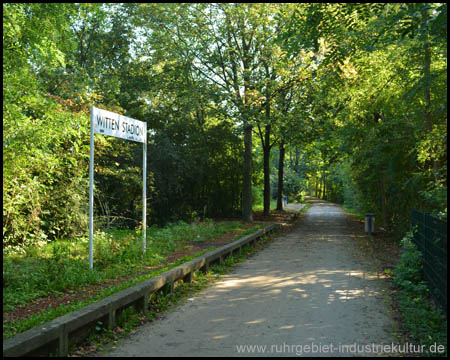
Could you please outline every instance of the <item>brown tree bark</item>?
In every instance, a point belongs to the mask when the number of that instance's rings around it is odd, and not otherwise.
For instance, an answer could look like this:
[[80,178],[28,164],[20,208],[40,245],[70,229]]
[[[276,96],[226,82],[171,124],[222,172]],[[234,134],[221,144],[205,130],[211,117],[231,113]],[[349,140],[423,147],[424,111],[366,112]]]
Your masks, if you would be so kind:
[[[427,34],[426,36],[424,48],[425,52],[424,71],[425,103],[426,127],[428,132],[431,134],[433,129],[433,123],[431,105],[431,49],[429,39]],[[437,185],[438,182],[438,168],[437,163],[435,158],[433,157],[432,161],[434,180]]]
[[277,210],[283,210],[283,204],[282,200],[283,190],[283,185],[284,167],[285,149],[284,145],[284,141],[282,140],[280,144],[279,150],[280,150],[279,158],[278,175],[278,181],[277,202]]
[[242,216],[244,221],[253,222],[252,203],[252,186],[251,182],[252,174],[252,125],[247,125],[244,129],[244,156],[243,179],[243,185],[242,208]]
[[270,215],[270,197],[271,199],[270,192],[270,149],[271,151],[270,142],[270,134],[271,128],[269,124],[265,128],[265,140],[263,148],[264,166],[263,164],[264,172],[264,215],[266,216]]
[[386,199],[385,186],[385,182],[384,175],[380,175],[379,178],[381,202],[382,212],[383,222],[383,226],[386,231],[388,231],[388,227],[389,227],[387,210]]
[[318,197],[318,182],[319,182],[316,175],[315,180],[315,197]]

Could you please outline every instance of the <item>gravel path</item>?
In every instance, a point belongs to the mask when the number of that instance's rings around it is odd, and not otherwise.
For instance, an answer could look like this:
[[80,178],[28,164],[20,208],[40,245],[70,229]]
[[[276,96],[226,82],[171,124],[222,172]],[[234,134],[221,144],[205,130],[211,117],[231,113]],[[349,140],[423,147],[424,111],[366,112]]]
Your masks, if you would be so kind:
[[270,243],[265,249],[238,266],[216,283],[203,291],[193,300],[181,305],[160,319],[140,327],[134,335],[116,344],[116,348],[103,355],[108,357],[123,356],[354,356],[369,356],[380,355],[380,345],[396,343],[392,334],[396,325],[389,315],[389,306],[385,301],[383,280],[377,277],[368,259],[359,253],[345,215],[339,207],[329,203],[317,201],[312,204],[306,215],[290,233],[281,235]]

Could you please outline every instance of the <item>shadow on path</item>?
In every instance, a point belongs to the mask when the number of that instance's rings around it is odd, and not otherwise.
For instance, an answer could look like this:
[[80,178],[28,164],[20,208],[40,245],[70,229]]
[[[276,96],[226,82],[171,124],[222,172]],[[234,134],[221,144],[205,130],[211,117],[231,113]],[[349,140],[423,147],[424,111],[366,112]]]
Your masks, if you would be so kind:
[[[396,325],[389,315],[389,307],[384,300],[384,287],[380,278],[370,270],[370,264],[353,242],[357,234],[348,226],[347,217],[338,206],[318,199],[310,199],[312,204],[305,216],[290,233],[279,236],[263,250],[240,265],[214,285],[204,290],[192,301],[167,314],[165,318],[143,326],[135,335],[124,341],[105,356],[293,356],[297,355],[318,356],[366,356],[383,355],[362,346],[371,344],[380,345],[395,342],[392,334]],[[357,344],[364,352],[359,352],[344,346]],[[328,346],[327,352],[320,346]],[[314,345],[316,352],[312,352]]]

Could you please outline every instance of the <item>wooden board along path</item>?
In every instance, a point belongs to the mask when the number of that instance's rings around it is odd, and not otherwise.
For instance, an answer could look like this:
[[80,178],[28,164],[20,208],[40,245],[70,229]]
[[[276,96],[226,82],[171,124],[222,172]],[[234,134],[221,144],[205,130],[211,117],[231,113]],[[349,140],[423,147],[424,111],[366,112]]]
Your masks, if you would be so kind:
[[117,314],[125,308],[132,306],[146,312],[149,298],[151,294],[176,281],[181,280],[189,282],[194,271],[199,270],[206,272],[211,264],[220,263],[225,258],[249,244],[254,243],[262,237],[280,228],[281,224],[273,223],[260,230],[178,266],[156,277],[147,280],[72,312],[57,318],[49,322],[26,331],[4,341],[3,346],[3,356],[26,356],[55,354],[66,356],[70,345],[78,343],[87,337],[95,327],[98,321],[102,321],[110,327],[114,327]]
[[387,283],[376,270],[373,258],[358,246],[356,238],[365,234],[356,230],[351,218],[345,215],[341,208],[333,204],[318,200],[313,202],[303,218],[292,230],[276,237],[262,250],[247,260],[241,263],[211,286],[198,293],[193,299],[164,314],[161,318],[140,326],[134,334],[115,343],[99,355],[109,357],[151,356],[156,357],[311,356],[375,356],[397,355],[386,350],[397,341],[393,333],[397,330],[390,305],[386,298],[389,292]]

